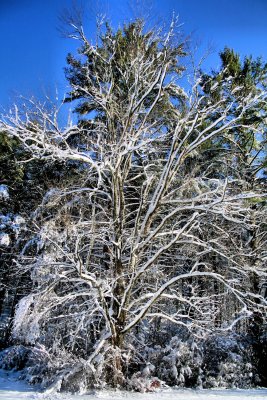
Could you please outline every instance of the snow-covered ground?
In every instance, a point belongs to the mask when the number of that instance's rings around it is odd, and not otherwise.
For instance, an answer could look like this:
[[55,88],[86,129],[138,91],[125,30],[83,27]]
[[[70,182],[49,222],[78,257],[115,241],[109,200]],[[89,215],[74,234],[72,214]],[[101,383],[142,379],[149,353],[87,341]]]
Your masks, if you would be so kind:
[[245,399],[260,400],[267,400],[267,389],[245,390],[212,390],[168,389],[155,393],[147,393],[143,394],[139,393],[119,392],[105,391],[95,392],[85,395],[74,395],[50,393],[40,393],[30,386],[23,382],[18,380],[16,374],[0,370],[0,400],[16,400],[20,399],[29,400],[101,400],[99,399],[107,400],[241,400]]

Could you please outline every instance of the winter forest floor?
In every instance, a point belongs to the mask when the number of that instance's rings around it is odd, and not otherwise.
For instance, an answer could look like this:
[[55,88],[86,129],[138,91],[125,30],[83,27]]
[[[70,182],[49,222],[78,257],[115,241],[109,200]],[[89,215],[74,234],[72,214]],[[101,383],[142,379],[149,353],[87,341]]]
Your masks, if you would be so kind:
[[221,389],[211,390],[174,389],[167,389],[154,393],[144,393],[146,394],[117,391],[95,391],[86,395],[78,395],[47,393],[42,393],[22,381],[19,381],[17,373],[7,372],[0,369],[0,400],[15,400],[20,399],[31,400],[92,400],[96,399],[117,400],[202,400],[235,400],[240,399],[267,400],[267,388],[263,389],[243,390],[238,389],[226,390]]

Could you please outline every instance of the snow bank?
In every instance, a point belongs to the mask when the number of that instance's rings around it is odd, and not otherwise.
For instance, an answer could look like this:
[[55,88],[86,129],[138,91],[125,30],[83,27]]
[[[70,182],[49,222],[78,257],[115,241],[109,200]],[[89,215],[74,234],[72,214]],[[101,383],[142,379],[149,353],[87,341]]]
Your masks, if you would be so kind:
[[16,400],[20,399],[29,400],[97,400],[101,399],[108,400],[239,400],[249,399],[256,400],[266,400],[267,396],[267,389],[241,390],[206,390],[176,389],[167,389],[154,393],[146,393],[144,394],[138,393],[110,391],[97,391],[84,395],[76,395],[49,393],[41,393],[37,391],[32,387],[23,382],[18,380],[18,373],[4,371],[0,369],[0,400]]

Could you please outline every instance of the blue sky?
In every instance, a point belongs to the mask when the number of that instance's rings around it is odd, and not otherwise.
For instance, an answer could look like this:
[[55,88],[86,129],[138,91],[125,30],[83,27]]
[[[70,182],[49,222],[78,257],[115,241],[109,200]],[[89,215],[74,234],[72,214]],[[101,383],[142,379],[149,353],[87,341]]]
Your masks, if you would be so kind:
[[[78,43],[73,40],[63,38],[58,30],[59,24],[59,17],[62,13],[63,9],[71,6],[72,0],[0,0],[0,45],[1,51],[0,74],[0,107],[8,108],[15,100],[17,95],[41,97],[45,94],[53,97],[57,88],[61,97],[66,87],[63,69],[66,64],[65,60],[67,52],[75,52]],[[255,56],[262,56],[267,62],[267,0],[147,0],[145,8],[155,20],[170,18],[173,11],[179,15],[185,33],[193,33],[194,40],[200,41],[203,49],[212,43],[214,51],[206,65],[215,68],[219,66],[218,52],[226,45],[233,48],[243,56],[249,54]],[[100,7],[95,5],[99,2],[82,0],[88,10],[86,14],[85,25],[89,37],[94,35],[94,16],[98,11],[106,13],[115,26],[127,19],[134,17],[141,6],[130,6],[128,1],[119,0],[99,1]],[[144,5],[144,0],[138,2]]]

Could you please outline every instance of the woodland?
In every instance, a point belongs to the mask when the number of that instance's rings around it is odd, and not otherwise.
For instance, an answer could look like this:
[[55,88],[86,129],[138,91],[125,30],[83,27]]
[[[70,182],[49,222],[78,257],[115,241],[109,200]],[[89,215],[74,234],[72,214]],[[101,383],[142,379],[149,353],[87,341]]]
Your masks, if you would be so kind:
[[[80,43],[78,54],[68,54],[65,72],[69,87],[61,105],[25,98],[0,120],[0,339],[2,368],[21,370],[21,376],[31,383],[62,390],[81,391],[87,388],[113,387],[139,391],[151,391],[166,386],[209,388],[267,386],[267,343],[266,322],[267,300],[267,224],[266,220],[267,174],[267,65],[262,59],[242,58],[227,46],[221,53],[219,70],[206,71],[178,30],[175,17],[168,28],[149,28],[138,19],[115,31],[106,21],[98,23],[96,41],[87,37],[81,24],[71,20],[69,36]],[[75,111],[63,127],[58,115],[67,103],[73,105]]]

